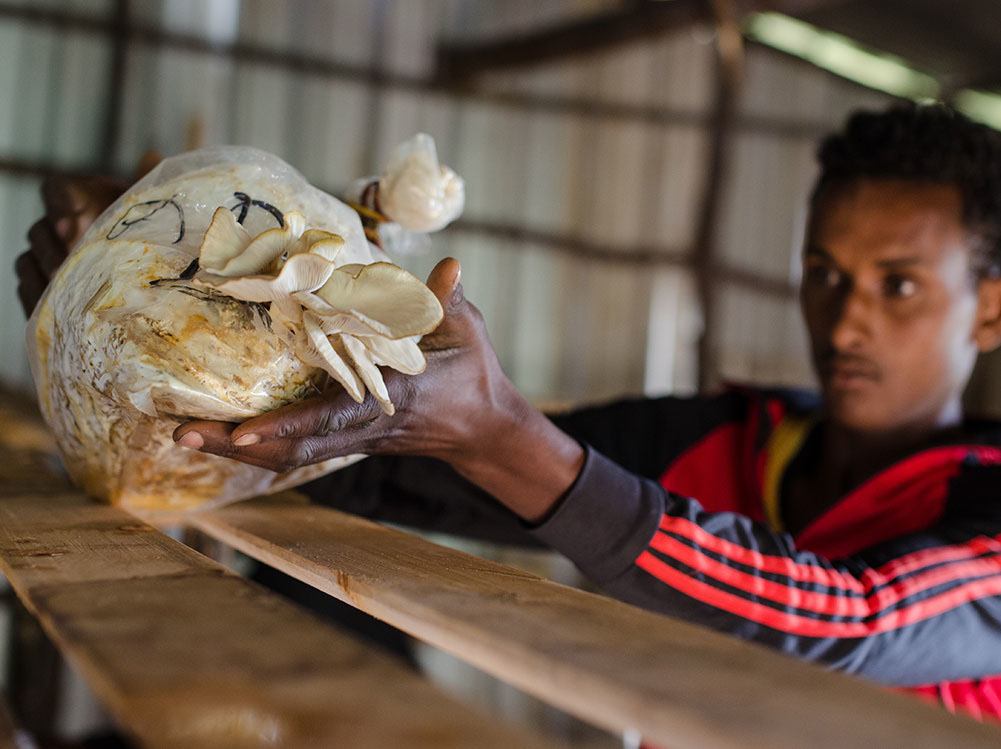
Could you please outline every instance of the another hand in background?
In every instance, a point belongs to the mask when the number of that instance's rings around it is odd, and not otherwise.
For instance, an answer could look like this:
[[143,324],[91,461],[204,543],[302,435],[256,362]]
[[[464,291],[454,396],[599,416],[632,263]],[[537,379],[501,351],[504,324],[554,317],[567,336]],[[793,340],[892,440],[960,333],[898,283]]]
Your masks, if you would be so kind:
[[[50,177],[44,181],[41,189],[45,213],[28,231],[29,248],[17,258],[15,268],[19,281],[18,292],[26,317],[30,315],[51,279],[69,252],[103,210],[118,198],[128,187],[129,183],[117,177],[96,175],[72,177],[68,176]],[[157,152],[149,152],[140,159],[133,181],[137,180],[156,165],[162,159]]]

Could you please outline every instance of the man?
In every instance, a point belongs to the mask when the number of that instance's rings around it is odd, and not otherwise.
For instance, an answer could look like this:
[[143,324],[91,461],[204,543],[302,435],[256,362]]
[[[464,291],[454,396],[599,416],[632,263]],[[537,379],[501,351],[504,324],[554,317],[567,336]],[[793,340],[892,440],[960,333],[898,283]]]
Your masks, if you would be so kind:
[[845,132],[824,142],[805,245],[802,302],[823,399],[791,393],[733,389],[712,398],[630,400],[549,420],[523,400],[501,371],[476,309],[463,299],[455,260],[440,262],[427,282],[447,310],[443,324],[423,341],[429,368],[419,377],[386,376],[398,414],[385,418],[372,399],[357,405],[338,389],[237,425],[191,421],[174,432],[178,443],[280,471],[354,451],[393,457],[374,458],[306,487],[316,500],[345,493],[387,507],[402,497],[418,504],[444,497],[480,502],[489,494],[514,513],[535,538],[564,553],[610,594],[638,605],[687,619],[891,685],[913,687],[978,714],[1001,715],[1001,641],[1001,427],[964,420],[959,401],[977,354],[1001,344],[1001,135],[941,107],[911,106],[852,117]]

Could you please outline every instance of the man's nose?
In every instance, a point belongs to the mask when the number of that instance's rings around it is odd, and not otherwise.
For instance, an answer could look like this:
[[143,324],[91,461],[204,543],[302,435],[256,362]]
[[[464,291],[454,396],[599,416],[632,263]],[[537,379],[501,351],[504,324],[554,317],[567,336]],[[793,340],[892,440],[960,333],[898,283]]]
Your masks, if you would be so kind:
[[872,293],[854,286],[845,290],[839,302],[831,335],[831,344],[836,350],[849,351],[869,341],[873,334],[877,301]]

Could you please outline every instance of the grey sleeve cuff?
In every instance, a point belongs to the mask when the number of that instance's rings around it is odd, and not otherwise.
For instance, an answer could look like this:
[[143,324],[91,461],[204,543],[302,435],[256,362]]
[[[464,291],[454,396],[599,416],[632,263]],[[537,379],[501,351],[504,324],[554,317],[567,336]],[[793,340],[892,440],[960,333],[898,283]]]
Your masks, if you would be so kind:
[[585,444],[586,455],[582,470],[575,482],[550,516],[531,531],[535,538],[568,557],[594,582],[599,585],[612,580],[628,570],[653,537],[664,511],[665,492],[657,483],[631,473]]

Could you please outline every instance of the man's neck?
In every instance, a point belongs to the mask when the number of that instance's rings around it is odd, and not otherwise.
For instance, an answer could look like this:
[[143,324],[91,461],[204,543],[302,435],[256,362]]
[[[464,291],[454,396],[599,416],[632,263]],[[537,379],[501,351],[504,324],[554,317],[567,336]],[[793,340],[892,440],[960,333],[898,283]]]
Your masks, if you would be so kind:
[[962,422],[961,406],[958,401],[937,418],[891,430],[876,432],[851,429],[830,420],[822,421],[819,449],[814,462],[790,482],[783,513],[787,529],[795,534],[848,493],[876,474],[908,456],[937,442],[959,428]]
[[932,444],[959,428],[962,422],[962,409],[960,401],[956,399],[940,411],[935,417],[900,426],[893,429],[877,431],[866,431],[853,429],[829,420],[824,423],[822,437],[819,473],[828,480],[833,480],[843,493],[857,486],[868,478],[911,454]]

